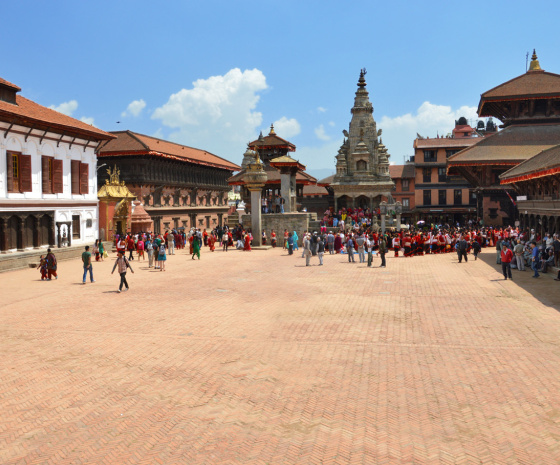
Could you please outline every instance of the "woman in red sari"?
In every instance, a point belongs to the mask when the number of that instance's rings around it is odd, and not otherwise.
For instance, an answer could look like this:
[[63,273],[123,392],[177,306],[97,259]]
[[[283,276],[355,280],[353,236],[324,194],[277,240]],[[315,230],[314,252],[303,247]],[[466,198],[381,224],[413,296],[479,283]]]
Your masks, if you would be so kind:
[[209,247],[212,252],[215,250],[215,243],[216,239],[213,232],[208,236],[207,241]]
[[248,231],[245,235],[244,242],[244,246],[243,250],[246,251],[251,251],[251,244],[252,236],[250,231]]
[[189,238],[190,248],[189,254],[190,252],[191,256],[194,252],[193,243],[194,238],[194,234],[191,234]]

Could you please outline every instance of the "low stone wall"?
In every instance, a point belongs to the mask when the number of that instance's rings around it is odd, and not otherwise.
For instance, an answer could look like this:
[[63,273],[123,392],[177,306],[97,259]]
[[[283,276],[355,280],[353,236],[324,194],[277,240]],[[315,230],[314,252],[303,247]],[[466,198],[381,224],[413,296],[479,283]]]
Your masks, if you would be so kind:
[[[285,213],[283,214],[262,214],[262,228],[266,231],[267,237],[267,243],[270,244],[270,233],[272,229],[274,229],[278,238],[283,237],[283,233],[286,228],[290,232],[296,231],[298,235],[298,244],[301,245],[302,241],[303,232],[310,229],[310,222],[317,220],[317,213]],[[242,215],[242,219],[244,228],[251,228],[251,214]]]
[[[39,265],[40,259],[40,255],[47,255],[47,248],[42,248],[40,249],[34,249],[29,251],[0,254],[0,272],[10,271]],[[51,249],[57,258],[57,262],[72,259],[79,258],[86,248],[83,244],[79,246],[56,248],[57,247]],[[116,257],[111,255],[112,243],[104,241],[104,248],[110,253],[109,258]],[[94,244],[90,244],[90,252],[91,250]]]

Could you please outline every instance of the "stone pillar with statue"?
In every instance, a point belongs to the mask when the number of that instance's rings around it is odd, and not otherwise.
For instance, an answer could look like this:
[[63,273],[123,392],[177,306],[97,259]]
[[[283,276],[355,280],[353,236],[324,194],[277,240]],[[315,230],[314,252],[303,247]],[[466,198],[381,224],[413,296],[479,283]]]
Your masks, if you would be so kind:
[[247,169],[243,177],[245,184],[251,195],[251,224],[253,240],[253,246],[262,246],[262,225],[261,210],[262,190],[268,178],[267,174],[264,170],[264,166],[259,157],[258,153],[256,153],[254,162],[248,164]]

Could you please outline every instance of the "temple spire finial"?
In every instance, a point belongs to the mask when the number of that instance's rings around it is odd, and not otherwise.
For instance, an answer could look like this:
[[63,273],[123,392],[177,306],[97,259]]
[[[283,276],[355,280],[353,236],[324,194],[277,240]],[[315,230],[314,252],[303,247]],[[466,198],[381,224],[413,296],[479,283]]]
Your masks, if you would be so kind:
[[530,64],[529,71],[535,71],[542,70],[542,68],[540,66],[537,55],[535,49],[533,50],[533,54],[531,58],[531,62]]
[[270,129],[269,135],[276,135],[273,124],[271,124]]
[[365,76],[367,73],[366,69],[364,68],[362,68],[360,72],[360,78],[359,76],[358,86],[361,87],[365,87],[366,85]]

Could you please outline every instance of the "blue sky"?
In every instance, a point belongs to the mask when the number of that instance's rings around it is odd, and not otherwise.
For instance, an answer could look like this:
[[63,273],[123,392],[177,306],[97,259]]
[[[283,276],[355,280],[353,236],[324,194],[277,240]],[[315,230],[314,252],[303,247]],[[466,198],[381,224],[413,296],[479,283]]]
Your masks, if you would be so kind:
[[556,33],[560,3],[551,1],[519,2],[382,1],[342,2],[332,1],[161,1],[58,1],[52,2],[19,0],[2,5],[3,26],[0,30],[3,46],[0,76],[22,87],[22,95],[46,106],[51,106],[107,131],[127,129],[202,148],[240,164],[247,142],[276,122],[277,133],[297,145],[296,157],[313,172],[327,175],[334,170],[334,158],[348,124],[360,67],[368,68],[367,81],[376,120],[394,163],[403,163],[403,157],[412,154],[412,145],[416,132],[429,137],[450,132],[457,116],[473,117],[481,93],[525,71],[525,54],[536,48],[543,69],[560,74],[560,35]]

